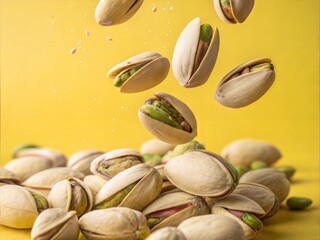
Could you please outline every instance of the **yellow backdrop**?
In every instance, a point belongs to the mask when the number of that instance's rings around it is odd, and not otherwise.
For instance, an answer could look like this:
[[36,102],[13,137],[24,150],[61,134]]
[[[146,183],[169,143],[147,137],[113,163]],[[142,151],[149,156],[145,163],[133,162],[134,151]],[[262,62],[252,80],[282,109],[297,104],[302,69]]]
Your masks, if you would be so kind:
[[[35,143],[62,151],[68,156],[79,150],[93,148],[107,151],[116,148],[127,147],[139,149],[141,143],[153,137],[140,123],[137,114],[139,108],[154,91],[163,91],[174,95],[185,102],[193,110],[198,122],[199,140],[205,143],[208,149],[219,153],[225,144],[236,139],[247,137],[264,140],[273,143],[281,150],[283,157],[279,164],[289,164],[296,167],[297,171],[290,195],[300,195],[310,197],[314,200],[314,208],[305,212],[294,212],[282,211],[274,221],[267,223],[265,229],[258,239],[318,239],[319,227],[317,218],[319,199],[319,14],[319,0],[262,0],[256,1],[253,11],[245,23],[238,25],[227,25],[219,19],[214,9],[212,0],[193,1],[189,0],[146,0],[135,16],[127,22],[117,26],[103,27],[94,22],[94,13],[98,0],[1,0],[1,166],[9,161],[16,146],[25,143]],[[182,30],[192,19],[199,16],[205,22],[217,26],[220,32],[220,50],[215,68],[208,82],[201,87],[190,89],[181,88],[170,70],[167,80],[150,90],[134,94],[120,94],[105,75],[112,66],[129,57],[144,51],[157,51],[171,60],[176,41]],[[218,83],[224,75],[239,64],[258,57],[270,57],[275,65],[276,79],[269,91],[258,101],[247,107],[239,109],[226,108],[217,103],[213,96]],[[28,231],[13,231],[2,227],[1,231],[6,234],[6,239],[28,238]],[[75,54],[70,53],[71,48],[78,48]],[[151,11],[155,5],[158,11]]]

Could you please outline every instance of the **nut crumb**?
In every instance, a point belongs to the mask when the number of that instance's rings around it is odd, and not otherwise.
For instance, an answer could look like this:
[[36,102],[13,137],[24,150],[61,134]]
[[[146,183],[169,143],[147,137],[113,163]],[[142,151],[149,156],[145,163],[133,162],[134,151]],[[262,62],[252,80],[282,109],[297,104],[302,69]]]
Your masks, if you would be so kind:
[[157,11],[157,7],[155,6],[152,7],[152,12],[156,12]]
[[86,36],[90,36],[90,32],[87,30],[84,31]]
[[110,41],[114,40],[110,37],[105,37],[105,40]]
[[72,48],[70,51],[71,54],[75,54],[77,50],[77,48]]

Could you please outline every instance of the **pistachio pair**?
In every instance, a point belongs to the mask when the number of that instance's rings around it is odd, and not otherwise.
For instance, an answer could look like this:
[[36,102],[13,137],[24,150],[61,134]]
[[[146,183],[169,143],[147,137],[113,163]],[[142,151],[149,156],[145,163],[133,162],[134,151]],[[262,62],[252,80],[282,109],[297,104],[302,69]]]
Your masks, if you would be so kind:
[[237,67],[226,75],[220,82],[215,93],[215,99],[221,104],[228,107],[234,108],[238,108],[246,106],[256,101],[264,95],[274,82],[275,76],[274,68],[272,64],[270,59],[266,58],[259,58],[245,63]]
[[83,150],[73,154],[69,159],[67,163],[67,167],[77,170],[81,172],[85,175],[89,175],[91,174],[90,167],[93,160],[104,153],[104,152],[96,150]]
[[163,92],[154,92],[155,98],[149,98],[139,110],[138,113],[141,122],[144,127],[148,130],[156,137],[160,140],[172,144],[180,144],[188,142],[192,140],[197,134],[197,123],[194,115],[188,106],[184,103],[178,99],[173,96]]
[[180,35],[175,47],[172,60],[172,67],[174,76],[178,80],[180,85],[187,88],[201,86],[207,81],[214,67],[217,58],[219,47],[219,33],[217,28],[207,24],[200,24],[200,19],[199,17],[192,20],[185,28]]
[[163,57],[158,53],[154,52],[144,52],[128,59],[114,66],[108,73],[108,77],[114,79],[113,85],[116,87],[119,87],[119,91],[125,93],[134,93],[144,91],[153,87],[161,83],[166,77],[169,71],[170,64],[167,58]]

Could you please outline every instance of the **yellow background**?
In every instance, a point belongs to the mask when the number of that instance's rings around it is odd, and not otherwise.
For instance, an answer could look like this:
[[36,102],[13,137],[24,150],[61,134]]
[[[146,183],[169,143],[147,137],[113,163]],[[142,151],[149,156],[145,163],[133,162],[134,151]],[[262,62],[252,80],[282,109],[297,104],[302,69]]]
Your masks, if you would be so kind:
[[[247,137],[264,140],[274,144],[280,149],[283,155],[279,165],[289,164],[295,166],[297,170],[290,194],[313,198],[314,204],[308,211],[298,212],[283,210],[272,220],[265,224],[265,230],[255,239],[319,239],[318,207],[319,203],[319,19],[319,0],[258,0],[246,22],[240,25],[227,25],[219,19],[214,9],[212,0],[193,1],[189,0],[146,0],[135,16],[126,23],[110,27],[99,26],[94,19],[94,12],[98,0],[0,0],[1,14],[1,167],[10,160],[15,146],[25,143],[35,143],[62,151],[68,156],[79,150],[93,148],[109,151],[115,148],[129,147],[139,150],[141,143],[153,137],[140,124],[137,114],[138,109],[154,91],[163,91],[174,95],[183,101],[193,110],[198,122],[198,139],[206,144],[207,149],[218,152],[228,143],[236,139]],[[208,82],[201,87],[190,89],[181,88],[170,70],[167,80],[151,90],[134,94],[121,94],[112,84],[112,80],[106,78],[106,74],[111,67],[129,57],[144,51],[156,51],[171,60],[176,40],[185,26],[198,15],[203,23],[207,22],[219,28],[221,45],[216,65]],[[268,92],[258,101],[244,108],[234,109],[223,107],[214,100],[213,96],[217,85],[221,78],[239,64],[258,57],[270,57],[275,66],[276,80]],[[0,227],[0,239],[28,239],[29,232]],[[75,54],[70,53],[71,48],[78,48]],[[157,6],[157,12],[152,12],[152,6]],[[85,30],[90,31],[90,36],[85,35]],[[107,41],[106,37],[111,37],[113,41]]]

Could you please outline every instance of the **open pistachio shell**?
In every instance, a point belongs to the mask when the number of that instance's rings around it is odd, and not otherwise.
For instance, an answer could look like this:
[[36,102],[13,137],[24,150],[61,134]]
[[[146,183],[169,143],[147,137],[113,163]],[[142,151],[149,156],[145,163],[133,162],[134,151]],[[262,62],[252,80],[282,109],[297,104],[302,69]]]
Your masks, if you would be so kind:
[[229,163],[220,156],[214,153],[206,151],[197,151],[193,150],[173,158],[164,166],[164,172],[169,181],[177,187],[190,194],[207,197],[208,196],[214,198],[223,198],[230,194],[234,190],[238,183],[239,179],[236,169]]
[[167,58],[163,57],[158,53],[152,52],[144,52],[128,59],[118,64],[108,71],[108,78],[116,78],[124,73],[129,71],[130,69],[137,68],[134,73],[128,77],[125,81],[120,87],[119,91],[125,93],[134,93],[143,91],[151,88],[161,83],[166,77],[169,71],[170,64]]
[[157,139],[152,139],[143,143],[140,148],[140,152],[143,154],[157,154],[162,156],[166,154],[169,151],[174,149],[175,145],[170,144],[159,140]]
[[109,200],[113,198],[116,194],[125,189],[129,186],[133,187],[120,202],[117,202],[117,206],[122,207],[128,207],[139,211],[146,207],[149,204],[160,194],[163,182],[160,175],[157,170],[150,166],[146,164],[138,164],[118,174],[107,182],[101,189],[97,194],[94,201],[94,205],[93,209],[98,209],[100,205],[104,202]]
[[161,196],[172,193],[177,192],[181,192],[181,190],[177,188],[169,181],[164,181],[163,183],[161,192],[159,196]]
[[281,158],[281,154],[279,150],[273,145],[262,141],[251,139],[242,139],[231,142],[223,148],[222,152],[222,156],[234,165],[237,166],[243,166],[250,167],[253,162],[257,160],[264,161],[270,166]]
[[67,163],[67,167],[77,170],[81,172],[85,175],[89,175],[92,174],[90,170],[90,166],[92,161],[96,158],[104,153],[104,152],[96,150],[85,150],[77,152],[70,157]]
[[95,196],[100,190],[103,186],[108,180],[106,180],[95,175],[87,175],[83,180],[86,185],[90,190],[93,196]]
[[223,11],[222,8],[221,4],[221,0],[213,0],[215,9],[217,13],[221,20],[227,23],[235,24],[238,23],[243,23],[247,18],[251,12],[253,8],[254,4],[254,0],[233,0],[223,1],[226,2],[230,2],[229,12],[230,16],[231,17],[227,17]]
[[117,174],[137,164],[144,163],[144,159],[142,155],[137,151],[132,149],[126,148],[118,149],[106,153],[96,158],[91,164],[90,170],[94,174],[104,179],[109,180]]
[[144,0],[123,0],[119,1],[107,0],[100,0],[96,8],[95,13],[95,18],[97,23],[103,26],[107,26],[119,24],[124,22],[130,19],[138,10],[142,4]]
[[264,95],[274,82],[275,77],[275,73],[273,67],[250,72],[234,77],[232,77],[236,74],[241,73],[244,69],[249,68],[253,66],[265,63],[271,64],[271,60],[267,58],[262,58],[258,59],[252,60],[237,67],[229,73],[223,78],[219,84],[215,93],[215,99],[220,103],[225,106],[233,108],[238,108],[246,106],[256,101]]
[[202,59],[200,64],[198,68],[193,72],[194,65],[196,57],[197,50],[200,34],[200,19],[201,18],[197,17],[190,22],[185,28],[182,32],[176,44],[175,49],[173,54],[172,65],[173,74],[178,81],[181,86],[189,88],[192,87],[196,87],[204,84],[208,79],[210,75],[213,70],[217,57],[219,48],[219,33],[217,28],[215,26],[213,29],[212,35],[208,49],[206,53]]
[[178,229],[182,231],[188,240],[209,240],[207,239],[214,240],[245,240],[244,232],[239,224],[234,220],[228,217],[222,215],[210,214],[211,215],[206,215],[193,217],[186,220],[179,225]]
[[0,168],[0,187],[1,185],[10,184],[19,184],[21,180],[20,179],[20,178],[15,175],[15,174],[8,170],[4,168]]
[[112,208],[92,211],[82,216],[79,221],[80,229],[83,234],[87,239],[96,240],[108,239],[113,240],[142,240],[146,238],[150,233],[147,223],[146,218],[139,212],[128,208],[120,207]]
[[146,240],[183,240],[187,240],[184,234],[178,229],[174,227],[166,227],[159,229],[154,232],[147,237]]
[[138,111],[139,118],[143,126],[148,130],[156,137],[160,140],[172,144],[180,144],[188,142],[192,140],[197,134],[197,123],[194,115],[188,106],[184,103],[178,99],[171,95],[163,92],[155,92],[154,94],[156,98],[160,100],[162,99],[169,103],[175,110],[177,110],[184,120],[190,127],[190,132],[172,126],[159,120],[153,118],[149,115],[143,110],[144,106]]
[[205,202],[203,198],[196,196],[191,195],[180,191],[164,195],[160,197],[154,201],[148,206],[144,209],[142,213],[146,216],[148,220],[154,218],[164,218],[164,219],[152,227],[153,226],[149,226],[153,231],[167,226],[177,226],[183,221],[191,217],[200,215],[209,214],[209,208]]
[[31,240],[52,239],[60,239],[77,240],[79,235],[79,228],[77,216],[75,211],[68,212],[64,209],[60,208],[51,208],[42,212],[37,218],[32,229],[31,234]]

